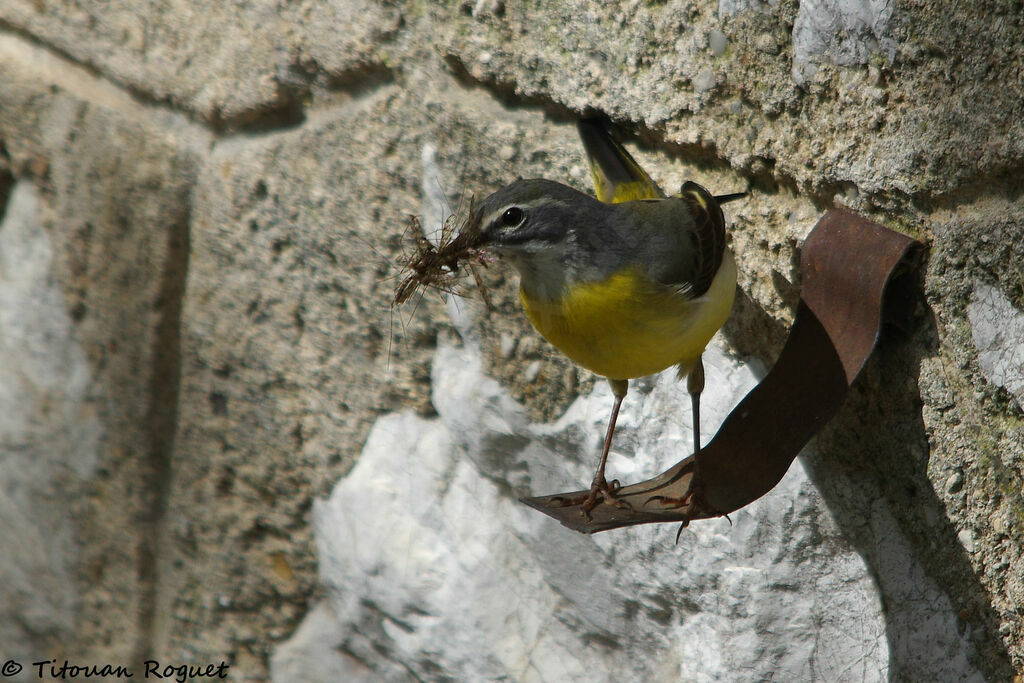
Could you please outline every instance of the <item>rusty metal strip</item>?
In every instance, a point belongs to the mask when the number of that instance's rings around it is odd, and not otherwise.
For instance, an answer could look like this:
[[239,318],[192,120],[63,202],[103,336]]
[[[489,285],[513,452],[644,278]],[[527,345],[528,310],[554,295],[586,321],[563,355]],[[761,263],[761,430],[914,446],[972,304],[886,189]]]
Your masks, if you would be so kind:
[[693,471],[692,455],[650,480],[623,487],[616,496],[626,505],[614,506],[602,501],[585,517],[580,505],[567,505],[566,501],[583,499],[587,491],[581,491],[521,499],[525,503],[582,533],[593,533],[630,525],[660,522],[684,522],[731,513],[766,494],[780,481],[799,452],[840,408],[850,387],[877,344],[883,324],[898,307],[886,304],[892,298],[898,303],[907,299],[923,244],[844,210],[831,210],[819,221],[803,245],[801,264],[803,292],[789,337],[773,369],[732,411],[701,455],[704,507],[693,510],[662,506],[658,497],[675,500],[686,494]]

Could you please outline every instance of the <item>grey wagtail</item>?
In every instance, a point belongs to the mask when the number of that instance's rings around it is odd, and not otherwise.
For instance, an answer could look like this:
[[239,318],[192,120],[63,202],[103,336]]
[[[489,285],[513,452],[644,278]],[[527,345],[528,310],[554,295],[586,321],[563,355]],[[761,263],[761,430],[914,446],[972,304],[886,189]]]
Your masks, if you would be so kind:
[[[687,376],[693,415],[694,453],[700,454],[699,399],[704,386],[702,351],[730,314],[736,289],[736,266],[726,243],[724,217],[719,204],[746,194],[715,197],[694,182],[686,182],[679,193],[668,198],[598,119],[584,119],[578,124],[597,194],[597,199],[559,183],[541,179],[519,180],[488,196],[474,211],[473,220],[483,246],[514,265],[520,276],[520,297],[525,313],[538,332],[577,364],[607,378],[615,397],[598,467],[582,511],[587,515],[601,498],[614,505],[618,481],[607,482],[605,468],[620,407],[627,392],[629,379],[653,374],[675,365],[680,378]],[[681,499],[660,501],[681,506],[689,502],[698,485],[696,468],[688,494]]]

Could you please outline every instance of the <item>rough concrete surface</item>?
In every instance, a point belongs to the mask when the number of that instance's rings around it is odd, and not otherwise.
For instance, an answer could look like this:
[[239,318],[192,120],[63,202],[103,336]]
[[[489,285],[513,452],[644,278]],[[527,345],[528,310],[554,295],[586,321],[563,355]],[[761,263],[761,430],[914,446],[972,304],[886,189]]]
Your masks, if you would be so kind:
[[[366,476],[367,436],[405,447],[410,434],[437,432],[444,393],[430,386],[439,340],[458,334],[480,348],[481,373],[499,382],[526,424],[555,421],[581,395],[604,389],[533,334],[518,308],[513,274],[499,264],[483,273],[495,310],[485,315],[477,296],[455,306],[432,294],[392,312],[397,257],[409,246],[409,215],[435,228],[444,208],[518,178],[541,176],[590,189],[572,120],[585,111],[610,115],[643,165],[668,189],[690,177],[720,193],[751,187],[751,198],[727,207],[741,290],[719,343],[738,357],[770,365],[784,339],[800,289],[799,246],[825,208],[841,204],[929,244],[912,330],[890,330],[843,409],[803,456],[804,490],[827,509],[828,537],[866,580],[860,678],[919,680],[930,652],[949,646],[959,673],[1003,681],[1024,670],[1024,432],[1021,321],[1024,311],[1024,122],[1024,8],[1018,0],[965,3],[743,0],[522,3],[499,0],[165,3],[9,0],[0,5],[0,518],[0,665],[43,660],[135,666],[150,656],[171,664],[228,662],[235,680],[359,674],[442,678],[448,671],[427,666],[435,650],[415,578],[397,572],[391,546],[338,573],[340,522],[323,510],[350,515],[336,497]],[[527,587],[539,597],[522,619],[548,619],[531,657],[545,666],[573,662],[559,647],[596,652],[620,675],[646,638],[675,653],[728,641],[736,659],[700,659],[700,668],[640,669],[662,679],[735,680],[737,665],[782,675],[817,631],[829,587],[800,585],[786,631],[713,605],[749,585],[713,562],[693,581],[704,589],[692,614],[712,615],[701,628],[681,617],[689,590],[668,567],[686,553],[648,540],[669,533],[617,531],[590,541],[561,535],[512,502],[525,482],[498,456],[459,470],[473,486],[497,488],[504,503],[430,529],[438,555],[458,565],[519,548],[494,585]],[[674,587],[664,619],[598,621],[584,601],[540,599],[583,589],[570,572],[543,573],[566,547],[580,549],[610,596],[641,582]],[[559,678],[554,668],[520,669],[500,659],[516,647],[487,642],[495,657],[450,659],[492,615],[471,612],[444,622],[451,675]],[[380,453],[383,481],[416,482],[416,468],[447,461],[434,451],[423,462]],[[781,571],[821,540],[744,560],[755,574]],[[743,535],[714,521],[706,552],[724,552]],[[419,499],[425,518],[444,521],[445,491]],[[817,532],[820,519],[784,517],[791,538]],[[406,598],[412,615],[391,620],[371,607]],[[549,475],[582,483],[590,464]],[[354,632],[363,651],[333,650]],[[407,508],[387,508],[382,519],[409,517]],[[482,439],[488,424],[459,428]],[[941,603],[939,618],[914,610]]]

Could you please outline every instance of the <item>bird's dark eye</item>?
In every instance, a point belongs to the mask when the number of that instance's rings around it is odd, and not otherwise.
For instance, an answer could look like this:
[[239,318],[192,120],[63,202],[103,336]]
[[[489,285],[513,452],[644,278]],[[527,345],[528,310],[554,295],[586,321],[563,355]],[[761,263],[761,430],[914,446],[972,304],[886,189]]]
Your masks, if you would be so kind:
[[504,211],[500,219],[503,226],[510,227],[514,227],[518,225],[522,222],[524,215],[523,211],[518,207],[510,207]]

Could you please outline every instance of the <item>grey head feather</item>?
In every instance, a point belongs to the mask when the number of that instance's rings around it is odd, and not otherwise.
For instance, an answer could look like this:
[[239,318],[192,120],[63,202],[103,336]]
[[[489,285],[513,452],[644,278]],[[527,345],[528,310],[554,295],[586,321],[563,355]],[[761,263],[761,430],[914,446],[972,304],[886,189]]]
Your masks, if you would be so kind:
[[[604,205],[592,197],[560,183],[542,179],[527,179],[517,181],[500,189],[484,199],[475,211],[475,218],[486,241],[497,245],[517,243],[521,244],[534,239],[551,242],[563,239],[576,225],[575,216],[604,211]],[[521,223],[511,224],[501,219],[503,215],[509,208],[521,210],[524,219]]]
[[607,250],[600,239],[595,239],[611,210],[610,206],[563,184],[543,179],[519,180],[499,190],[482,201],[475,211],[474,219],[481,232],[483,243],[505,258],[519,271],[523,288],[531,297],[550,300],[560,298],[570,282],[599,280],[608,272],[601,269]]

